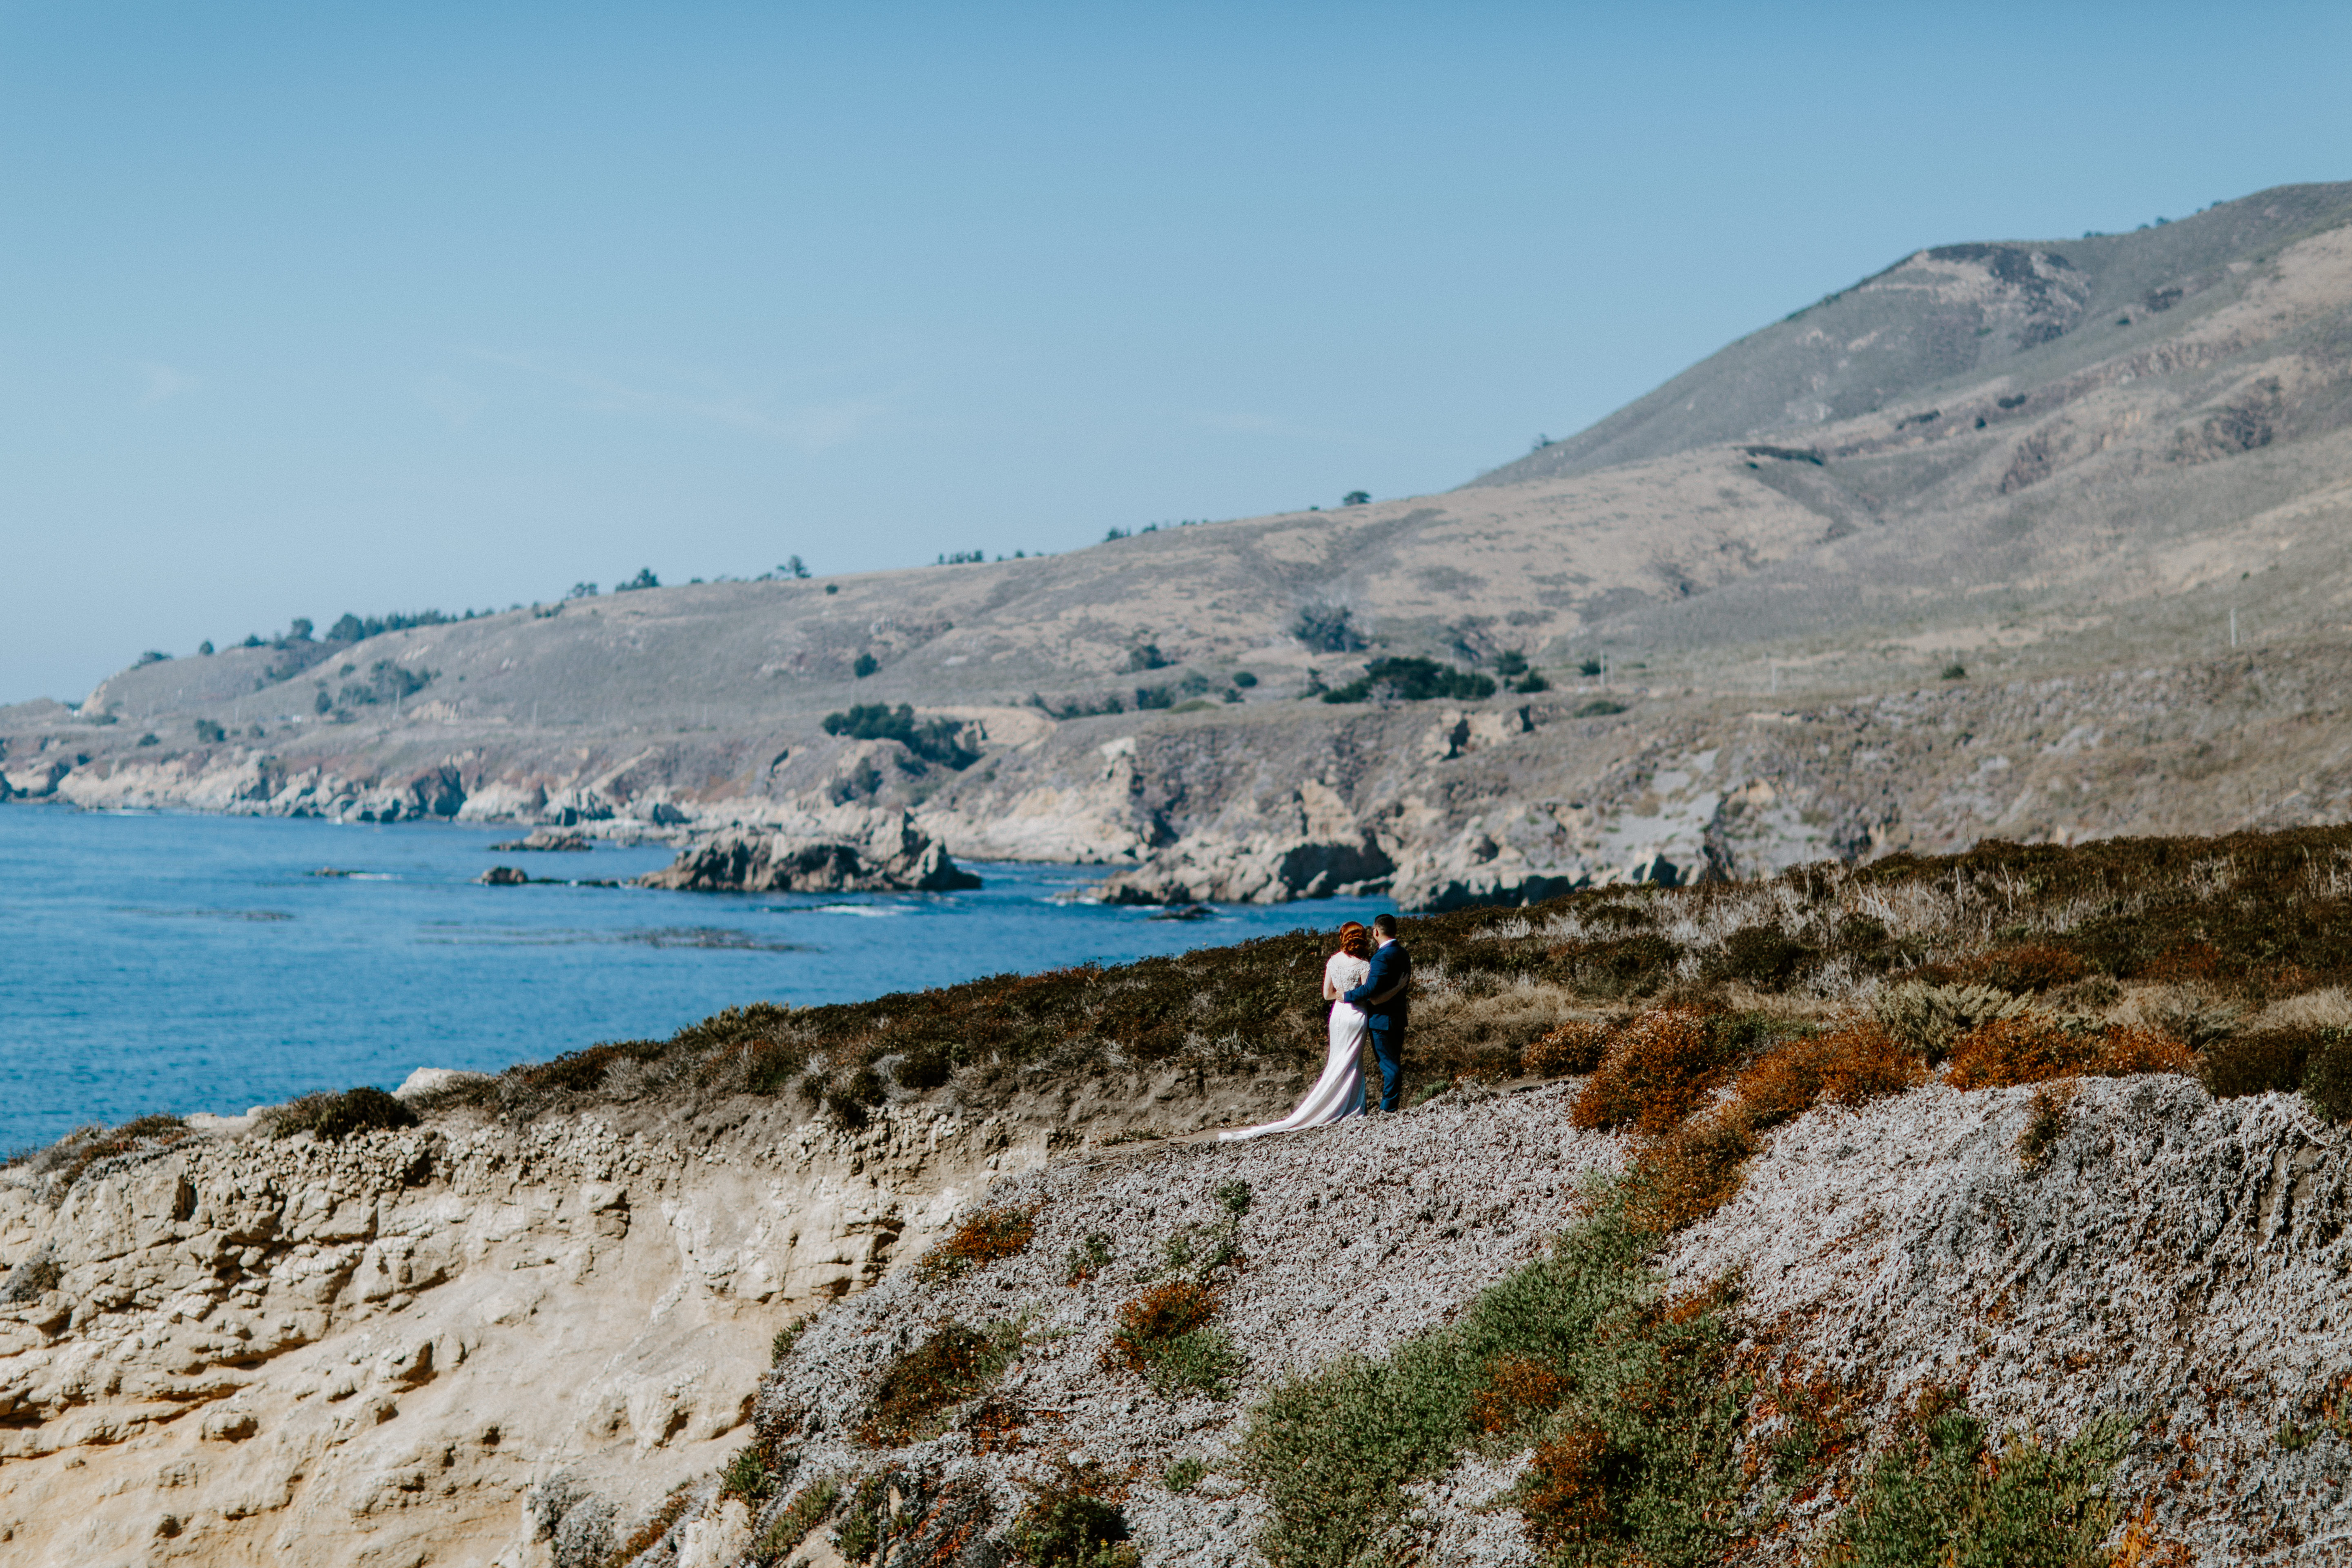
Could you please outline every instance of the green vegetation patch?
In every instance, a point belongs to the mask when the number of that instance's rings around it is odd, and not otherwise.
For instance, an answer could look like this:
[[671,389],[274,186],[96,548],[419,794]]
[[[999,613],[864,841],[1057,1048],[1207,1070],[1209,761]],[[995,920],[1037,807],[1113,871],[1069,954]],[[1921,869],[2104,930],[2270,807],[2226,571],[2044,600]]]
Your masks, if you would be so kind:
[[983,1331],[951,1321],[890,1363],[877,1381],[872,1403],[857,1431],[858,1441],[874,1447],[900,1447],[934,1436],[945,1429],[947,1413],[957,1405],[984,1394],[1009,1365],[1021,1342],[1018,1328],[1003,1322]]
[[1537,1447],[1537,1465],[1514,1500],[1552,1560],[1566,1563],[1648,1562],[1670,1567],[1717,1561],[1731,1536],[1742,1479],[1735,1451],[1748,1385],[1730,1367],[1730,1339],[1720,1298],[1670,1299],[1642,1259],[1647,1247],[1612,1195],[1594,1216],[1561,1237],[1552,1254],[1486,1291],[1453,1325],[1415,1337],[1385,1357],[1354,1356],[1277,1388],[1254,1417],[1244,1452],[1275,1514],[1259,1544],[1275,1568],[1322,1568],[1404,1551],[1419,1531],[1403,1488],[1444,1474],[1473,1446]]
[[1953,1568],[2102,1568],[2110,1560],[2100,1545],[2114,1524],[2114,1507],[2105,1492],[2104,1479],[2129,1445],[2130,1426],[2116,1418],[2098,1422],[2056,1449],[2019,1438],[1992,1449],[1982,1425],[1960,1408],[1956,1396],[1931,1390],[1900,1426],[1894,1444],[1874,1462],[1835,1531],[1826,1562],[1839,1568],[1912,1568],[1924,1563],[1949,1564]]
[[400,1130],[419,1124],[419,1114],[396,1097],[376,1087],[362,1086],[342,1092],[312,1094],[272,1110],[267,1116],[267,1130],[271,1137],[285,1138],[308,1131],[323,1142],[339,1142],[361,1132]]
[[959,770],[978,760],[980,754],[964,747],[961,742],[962,726],[945,719],[917,720],[912,706],[902,704],[894,709],[886,703],[853,705],[850,709],[827,715],[822,722],[825,733],[855,740],[887,740],[899,742],[920,758]]
[[1496,689],[1494,679],[1483,674],[1458,670],[1425,657],[1382,657],[1370,660],[1362,678],[1321,693],[1326,703],[1352,703],[1367,701],[1378,697],[1394,700],[1423,700],[1437,699],[1475,700],[1493,696]]
[[1129,1541],[1129,1526],[1122,1508],[1127,1487],[1098,1465],[1062,1466],[1029,1486],[1031,1500],[1008,1532],[1007,1542],[1015,1560],[1033,1568],[1138,1568],[1141,1556]]

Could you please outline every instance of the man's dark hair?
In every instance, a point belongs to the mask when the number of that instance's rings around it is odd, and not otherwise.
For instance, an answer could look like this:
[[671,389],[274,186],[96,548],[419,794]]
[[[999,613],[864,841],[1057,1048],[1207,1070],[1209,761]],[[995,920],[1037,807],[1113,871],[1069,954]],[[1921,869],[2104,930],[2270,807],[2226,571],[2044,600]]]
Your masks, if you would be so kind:
[[1370,928],[1379,936],[1392,938],[1398,933],[1398,919],[1391,913],[1384,912],[1374,917]]

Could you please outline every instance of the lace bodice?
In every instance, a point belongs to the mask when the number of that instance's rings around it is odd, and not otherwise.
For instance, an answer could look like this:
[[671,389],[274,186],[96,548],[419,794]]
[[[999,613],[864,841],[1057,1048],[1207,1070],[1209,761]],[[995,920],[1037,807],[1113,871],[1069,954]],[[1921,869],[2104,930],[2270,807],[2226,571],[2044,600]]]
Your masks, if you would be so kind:
[[1344,952],[1334,952],[1327,963],[1326,978],[1336,991],[1343,994],[1348,990],[1362,984],[1370,973],[1369,960],[1353,956]]

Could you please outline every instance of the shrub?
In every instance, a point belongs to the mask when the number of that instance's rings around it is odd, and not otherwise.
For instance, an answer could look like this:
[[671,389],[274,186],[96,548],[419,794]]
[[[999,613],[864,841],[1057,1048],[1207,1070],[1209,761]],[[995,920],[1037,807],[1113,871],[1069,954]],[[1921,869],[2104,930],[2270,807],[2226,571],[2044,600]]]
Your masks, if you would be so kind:
[[1034,1238],[1036,1208],[992,1207],[971,1214],[950,1236],[929,1249],[918,1265],[919,1278],[936,1282],[956,1279],[971,1270],[1025,1251]]
[[1740,1075],[1736,1090],[1754,1127],[1761,1131],[1802,1115],[1825,1097],[1851,1109],[1874,1099],[1899,1093],[1918,1082],[1923,1075],[1917,1061],[1874,1021],[1854,1021],[1824,1035],[1790,1041],[1779,1047]]
[[2331,1031],[2315,1046],[2306,1063],[2302,1088],[2305,1100],[2318,1115],[2329,1121],[2339,1123],[2352,1119],[2352,1037],[2341,1031]]
[[879,668],[879,660],[869,651],[861,651],[853,661],[852,669],[854,678],[862,679],[877,672]]
[[1665,1236],[1714,1214],[1736,1194],[1743,1181],[1743,1166],[1756,1146],[1748,1122],[1736,1107],[1676,1127],[1661,1136],[1647,1140],[1636,1149],[1625,1181],[1625,1213],[1628,1225],[1640,1235]]
[[1245,670],[1240,670],[1234,673],[1231,679],[1233,686],[1245,689],[1253,688],[1259,684],[1259,678],[1252,672]]
[[1490,1435],[1498,1435],[1515,1428],[1529,1416],[1548,1413],[1561,1405],[1570,1391],[1569,1380],[1554,1362],[1541,1357],[1507,1354],[1495,1357],[1486,1367],[1485,1386],[1473,1397],[1469,1413],[1470,1425]]
[[2031,1008],[2028,1001],[1984,985],[1931,985],[1914,983],[1889,987],[1881,993],[1875,1010],[1878,1020],[1889,1034],[1924,1056],[1931,1064],[1942,1061],[1955,1037],[1986,1023],[2023,1014]]
[[1570,712],[1572,718],[1589,718],[1612,716],[1628,711],[1627,703],[1606,698],[1595,698],[1581,704]]
[[868,1066],[860,1068],[841,1081],[828,1086],[822,1094],[824,1105],[838,1125],[850,1131],[867,1126],[872,1110],[887,1102],[888,1089],[877,1070]]
[[194,730],[198,742],[205,744],[218,744],[226,740],[226,731],[224,726],[213,720],[200,718],[194,721]]
[[1361,702],[1381,695],[1396,700],[1423,700],[1442,698],[1471,701],[1493,696],[1496,681],[1480,673],[1460,671],[1423,657],[1383,657],[1370,661],[1363,678],[1324,692],[1321,700],[1329,703]]
[[898,742],[923,759],[960,770],[977,759],[980,753],[966,749],[961,742],[961,727],[948,720],[935,719],[917,722],[912,706],[902,704],[894,710],[887,703],[852,705],[850,709],[827,715],[821,723],[826,733],[858,740],[887,740]]
[[1607,1130],[1630,1125],[1646,1134],[1662,1133],[1678,1122],[1706,1096],[1727,1064],[1726,1055],[1709,1030],[1706,1016],[1689,1007],[1667,1007],[1643,1013],[1617,1031],[1601,1060],[1570,1106],[1571,1124],[1586,1130]]
[[[1721,1302],[1709,1296],[1669,1301],[1641,1259],[1649,1244],[1627,1229],[1619,1202],[1604,1197],[1597,1215],[1561,1237],[1551,1254],[1486,1290],[1452,1324],[1417,1335],[1382,1357],[1348,1356],[1276,1389],[1255,1416],[1242,1452],[1273,1517],[1257,1544],[1274,1568],[1381,1561],[1411,1542],[1409,1485],[1444,1474],[1484,1433],[1479,1415],[1533,1427],[1539,1446],[1597,1431],[1592,1455],[1608,1458],[1573,1475],[1572,1451],[1556,1448],[1513,1498],[1547,1549],[1678,1565],[1717,1562],[1734,1530],[1742,1482],[1734,1450],[1747,1386],[1731,1370]],[[1554,1369],[1567,1391],[1559,1408],[1546,1413],[1512,1396],[1550,1397],[1541,1368]]]
[[1958,1040],[1945,1080],[1957,1089],[2021,1086],[2072,1076],[2125,1076],[2147,1072],[2191,1072],[2195,1065],[2186,1047],[2169,1037],[2144,1027],[2118,1026],[2098,1034],[2068,1030],[2043,1016],[2031,1015],[1993,1020]]
[[663,1538],[689,1507],[693,1499],[693,1487],[688,1483],[677,1487],[646,1521],[623,1542],[610,1561],[625,1564],[650,1549]]
[[617,584],[614,591],[619,593],[657,588],[659,584],[657,577],[649,567],[642,567],[635,576]]
[[831,1515],[840,1500],[842,1489],[837,1479],[830,1476],[819,1478],[803,1488],[761,1534],[753,1554],[763,1563],[777,1563],[786,1552],[804,1540]]
[[741,1498],[755,1515],[782,1483],[772,1456],[761,1444],[755,1443],[738,1450],[721,1469],[719,1496]]
[[1366,646],[1362,636],[1353,624],[1351,612],[1345,606],[1318,603],[1302,607],[1293,624],[1292,635],[1312,651],[1322,653],[1345,653],[1360,651]]
[[888,1364],[877,1382],[873,1401],[856,1433],[859,1441],[870,1447],[898,1447],[933,1436],[945,1429],[944,1415],[952,1407],[984,1393],[1009,1364],[1018,1336],[1003,1325],[992,1334],[951,1321]]
[[419,1124],[419,1114],[397,1098],[376,1087],[360,1086],[339,1094],[320,1093],[304,1097],[284,1106],[275,1108],[267,1115],[265,1131],[274,1138],[286,1138],[308,1131],[322,1142],[340,1142],[359,1132],[402,1130]]
[[1561,944],[1550,950],[1550,956],[1570,982],[1589,994],[1609,996],[1649,994],[1674,975],[1681,952],[1671,940],[1651,931],[1620,938]]
[[2207,1090],[2217,1098],[2232,1098],[2271,1092],[2294,1092],[2304,1086],[2307,1063],[2315,1050],[2340,1036],[2340,1031],[2316,1028],[2286,1028],[2261,1031],[2215,1041],[2197,1055],[2197,1073]]
[[2100,1545],[2113,1525],[2113,1509],[2104,1490],[2105,1475],[2128,1447],[2132,1428],[2120,1419],[2097,1422],[2055,1450],[2020,1437],[1992,1452],[1979,1423],[1951,1403],[1926,1397],[1895,1442],[1876,1462],[1832,1534],[1828,1562],[1843,1568],[1911,1568],[1934,1562],[1963,1568],[2096,1568],[2109,1561]]
[[1139,1568],[1140,1555],[1129,1541],[1130,1528],[1120,1506],[1126,1489],[1096,1465],[1065,1466],[1029,1484],[1032,1499],[1008,1531],[1007,1543],[1015,1560],[1034,1568]]
[[1124,1304],[1118,1312],[1118,1325],[1102,1356],[1104,1366],[1142,1375],[1156,1390],[1171,1399],[1188,1388],[1217,1400],[1231,1396],[1231,1381],[1244,1371],[1243,1358],[1215,1321],[1222,1305],[1219,1293],[1190,1279],[1177,1279],[1160,1286]]
[[1599,1064],[1607,1046],[1607,1026],[1593,1020],[1572,1019],[1561,1024],[1525,1048],[1522,1058],[1522,1070],[1530,1077],[1579,1076],[1591,1073]]
[[1187,1456],[1172,1461],[1163,1472],[1163,1485],[1171,1494],[1183,1495],[1190,1493],[1209,1472],[1205,1461],[1196,1457]]
[[1780,989],[1819,957],[1815,950],[1789,937],[1777,924],[1766,923],[1743,927],[1728,935],[1720,948],[1709,955],[1703,969],[1709,978],[1737,981],[1767,991]]
[[160,1114],[141,1117],[111,1129],[94,1124],[75,1129],[47,1147],[10,1156],[7,1166],[27,1166],[46,1201],[55,1202],[92,1167],[116,1157],[166,1148],[197,1135],[179,1117]]
[[2089,973],[2089,966],[2081,957],[2064,949],[2045,945],[2026,945],[1998,950],[1971,960],[1964,968],[1969,978],[2012,994],[2043,992],[2078,981]]

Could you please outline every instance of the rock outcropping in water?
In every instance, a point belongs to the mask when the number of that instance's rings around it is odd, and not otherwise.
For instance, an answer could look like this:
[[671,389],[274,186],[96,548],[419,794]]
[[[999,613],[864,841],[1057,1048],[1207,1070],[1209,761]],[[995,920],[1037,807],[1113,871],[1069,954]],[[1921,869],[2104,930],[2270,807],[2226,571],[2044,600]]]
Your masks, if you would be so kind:
[[672,866],[635,879],[637,886],[698,891],[840,893],[883,891],[947,892],[980,888],[982,879],[957,867],[943,845],[916,828],[909,814],[902,812],[873,821],[869,831],[856,840],[799,837],[772,830],[732,828],[681,853]]

